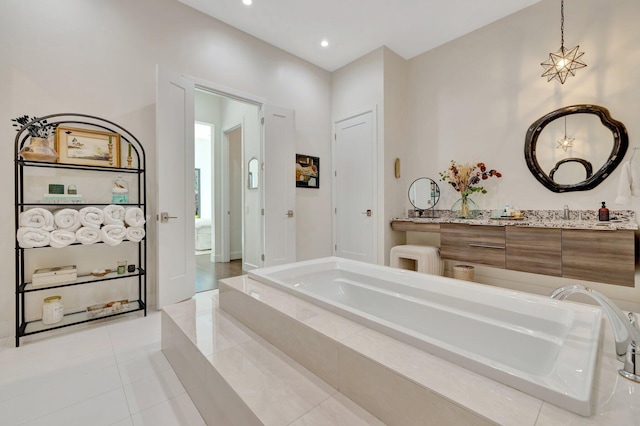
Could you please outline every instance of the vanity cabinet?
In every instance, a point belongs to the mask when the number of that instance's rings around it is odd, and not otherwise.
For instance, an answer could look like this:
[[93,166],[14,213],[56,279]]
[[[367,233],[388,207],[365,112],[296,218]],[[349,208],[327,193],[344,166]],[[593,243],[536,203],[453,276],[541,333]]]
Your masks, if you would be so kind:
[[506,269],[524,272],[536,273],[553,276],[563,276],[562,253],[562,230],[557,228],[541,228],[510,226],[505,226],[506,244]]
[[635,231],[627,229],[608,230],[600,229],[576,229],[507,225],[481,225],[454,223],[431,223],[403,221],[392,222],[392,229],[399,231],[440,232],[440,253],[442,259],[479,264],[503,269],[633,287],[635,283]]
[[446,259],[455,260],[486,265],[505,269],[505,226],[476,225],[456,224],[440,224],[441,244],[441,258]]
[[635,239],[633,230],[597,231],[574,229],[562,229],[562,276],[566,278],[572,278],[590,281],[602,282],[626,286],[634,286],[635,270]]

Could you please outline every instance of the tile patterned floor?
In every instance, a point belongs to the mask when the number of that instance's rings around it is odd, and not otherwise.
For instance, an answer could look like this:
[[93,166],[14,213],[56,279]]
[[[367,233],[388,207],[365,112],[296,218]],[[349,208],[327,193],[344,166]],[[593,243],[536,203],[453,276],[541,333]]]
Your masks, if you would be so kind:
[[[130,315],[75,330],[68,329],[54,337],[40,337],[15,348],[13,338],[0,339],[0,424],[4,426],[23,425],[72,426],[76,425],[159,426],[198,426],[206,424],[161,351],[160,311],[150,311],[147,317]],[[211,297],[214,291],[199,293],[196,297]]]

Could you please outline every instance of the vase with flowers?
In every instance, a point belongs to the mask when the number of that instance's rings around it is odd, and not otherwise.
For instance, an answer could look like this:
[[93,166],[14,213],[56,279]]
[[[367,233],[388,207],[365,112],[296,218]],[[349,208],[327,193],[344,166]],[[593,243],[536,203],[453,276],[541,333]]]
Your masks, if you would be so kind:
[[440,172],[441,180],[449,183],[462,197],[455,203],[452,208],[457,217],[464,218],[475,218],[478,208],[469,196],[474,193],[479,193],[486,194],[487,190],[478,184],[491,177],[499,178],[503,175],[494,169],[487,169],[484,163],[457,163],[452,160],[450,165],[444,172]]
[[56,162],[58,155],[54,149],[50,147],[49,141],[49,137],[54,134],[57,124],[48,123],[46,119],[39,119],[35,116],[31,117],[26,115],[10,120],[15,123],[12,125],[20,135],[25,130],[30,137],[30,144],[22,148],[18,154],[24,159],[30,161],[35,161]]

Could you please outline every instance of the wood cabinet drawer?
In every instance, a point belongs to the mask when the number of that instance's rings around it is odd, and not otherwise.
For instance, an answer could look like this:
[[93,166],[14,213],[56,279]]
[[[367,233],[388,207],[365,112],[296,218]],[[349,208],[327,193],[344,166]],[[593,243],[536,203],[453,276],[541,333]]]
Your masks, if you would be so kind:
[[441,258],[455,260],[492,266],[500,268],[505,268],[505,231],[503,226],[495,226],[455,224],[441,224]]
[[418,222],[398,221],[392,221],[391,226],[392,230],[397,231],[408,231],[427,232],[431,232],[440,233],[440,224],[436,223],[422,223]]
[[506,268],[510,270],[543,274],[553,276],[562,276],[562,242],[561,229],[520,227],[516,226],[507,226],[505,230],[506,240]]
[[630,230],[604,231],[562,229],[562,257],[563,277],[628,286],[634,286],[635,276],[635,244],[634,231]]

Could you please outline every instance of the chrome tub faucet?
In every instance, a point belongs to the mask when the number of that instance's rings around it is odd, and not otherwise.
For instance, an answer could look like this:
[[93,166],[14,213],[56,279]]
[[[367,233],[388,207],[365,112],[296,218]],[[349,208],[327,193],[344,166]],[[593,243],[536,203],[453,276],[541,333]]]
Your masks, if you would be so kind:
[[603,294],[588,287],[577,285],[571,285],[555,289],[550,295],[551,299],[564,300],[568,297],[574,294],[582,294],[588,296],[599,304],[606,313],[612,328],[615,340],[616,352],[619,358],[624,357],[624,368],[618,371],[621,375],[633,381],[640,382],[640,358],[636,364],[636,359],[640,357],[640,348],[637,347],[640,342],[640,331],[637,324],[636,317],[632,312],[625,316],[622,310]]

